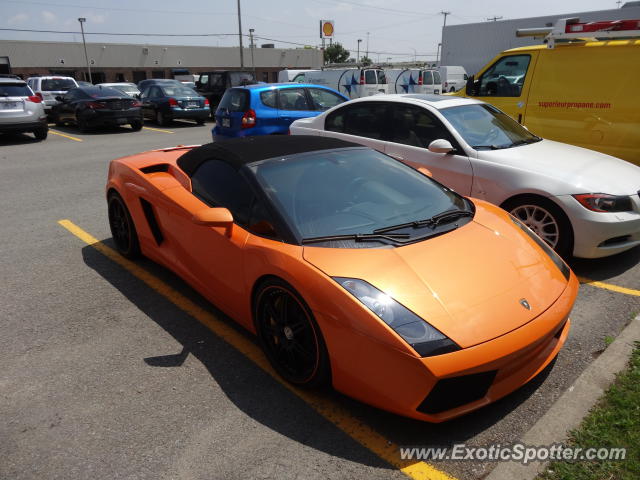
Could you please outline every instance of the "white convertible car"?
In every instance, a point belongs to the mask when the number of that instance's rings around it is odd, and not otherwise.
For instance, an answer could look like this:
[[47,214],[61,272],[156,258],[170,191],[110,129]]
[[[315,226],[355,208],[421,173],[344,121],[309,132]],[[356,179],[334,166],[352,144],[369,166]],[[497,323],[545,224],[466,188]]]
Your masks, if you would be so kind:
[[369,146],[416,167],[426,167],[436,179],[463,195],[484,199],[501,206],[525,223],[561,254],[585,258],[596,258],[619,253],[640,244],[640,168],[622,160],[590,150],[537,137],[510,117],[491,105],[477,100],[456,97],[408,94],[368,97],[344,103],[325,112],[317,117],[297,120],[290,127],[291,134],[332,136]]

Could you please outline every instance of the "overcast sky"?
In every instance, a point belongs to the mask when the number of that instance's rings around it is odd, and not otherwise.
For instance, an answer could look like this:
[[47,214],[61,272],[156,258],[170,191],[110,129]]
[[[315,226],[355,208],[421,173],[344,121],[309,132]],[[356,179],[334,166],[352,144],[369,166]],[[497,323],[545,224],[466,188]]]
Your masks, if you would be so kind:
[[[457,0],[435,1],[404,0],[399,2],[383,0],[241,0],[243,34],[248,34],[251,27],[259,38],[256,43],[275,43],[277,47],[319,44],[319,19],[335,20],[335,41],[340,42],[355,55],[359,38],[361,52],[367,50],[367,31],[369,56],[375,61],[391,58],[398,61],[411,60],[416,55],[418,60],[431,60],[435,58],[444,18],[440,12],[444,6],[449,13],[446,24],[457,24],[481,22],[495,16],[509,19],[617,8],[616,1],[574,0],[547,0],[525,1],[489,0],[482,2]],[[228,34],[208,37],[115,36],[89,35],[86,40],[92,42],[209,45],[214,46],[238,46],[237,0],[53,0],[0,0],[0,28],[69,31],[79,31],[78,17],[86,17],[86,32],[188,34]],[[14,39],[60,41],[82,41],[79,34],[32,33],[0,30],[0,39]]]

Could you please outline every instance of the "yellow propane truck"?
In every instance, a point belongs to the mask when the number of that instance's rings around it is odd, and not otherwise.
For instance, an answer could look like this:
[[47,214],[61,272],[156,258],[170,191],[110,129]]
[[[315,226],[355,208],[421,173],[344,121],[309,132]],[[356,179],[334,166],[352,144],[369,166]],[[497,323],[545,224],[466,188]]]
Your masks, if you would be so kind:
[[517,30],[517,36],[545,37],[545,45],[516,48],[502,52],[476,75],[469,77],[465,88],[454,94],[484,100],[506,112],[534,133],[546,138],[593,149],[640,165],[640,20],[626,20],[580,23],[578,18],[560,19],[554,27]]

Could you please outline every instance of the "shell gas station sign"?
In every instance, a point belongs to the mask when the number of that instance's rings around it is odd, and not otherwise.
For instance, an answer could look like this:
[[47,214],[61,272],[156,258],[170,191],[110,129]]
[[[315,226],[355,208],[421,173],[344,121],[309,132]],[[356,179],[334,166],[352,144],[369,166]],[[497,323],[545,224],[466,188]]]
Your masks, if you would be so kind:
[[334,34],[334,21],[332,20],[321,20],[320,23],[320,38],[324,39],[325,38],[333,38]]

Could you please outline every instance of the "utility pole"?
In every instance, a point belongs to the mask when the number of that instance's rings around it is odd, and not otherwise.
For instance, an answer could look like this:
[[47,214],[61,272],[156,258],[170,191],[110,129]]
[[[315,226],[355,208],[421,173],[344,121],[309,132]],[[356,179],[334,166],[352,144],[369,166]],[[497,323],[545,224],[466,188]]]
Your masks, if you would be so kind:
[[356,64],[360,62],[359,61],[360,55],[359,56],[360,48],[360,44],[362,41],[362,39],[358,39],[357,42],[357,51]]
[[495,21],[503,19],[503,17],[501,16],[495,16],[493,17],[487,18],[487,21],[492,21],[496,22]]
[[369,51],[369,37],[370,33],[368,32],[367,33],[367,37],[366,52],[366,56],[368,59]]
[[250,39],[250,46],[251,56],[252,68],[254,76],[255,79],[256,75],[256,70],[254,60],[254,41],[253,34],[255,30],[253,28],[249,29]]
[[436,59],[436,63],[439,63],[440,52],[442,44],[443,43],[438,43],[437,50]]
[[618,6],[618,8],[621,8],[622,1],[621,0],[617,0],[619,1],[616,1],[616,3]]
[[240,59],[240,67],[244,69],[243,47],[242,35],[241,14],[241,9],[240,0],[237,0],[238,23],[239,29],[239,37]]
[[443,11],[439,12],[444,16],[444,21],[443,28],[446,27],[446,22],[447,16],[451,14],[451,12],[447,11]]
[[80,24],[83,42],[86,64],[88,72],[88,81],[92,83],[92,78],[89,60],[88,57],[85,39],[84,31],[83,27],[83,23],[86,22],[86,18],[80,17],[82,18],[78,18],[78,20]]

